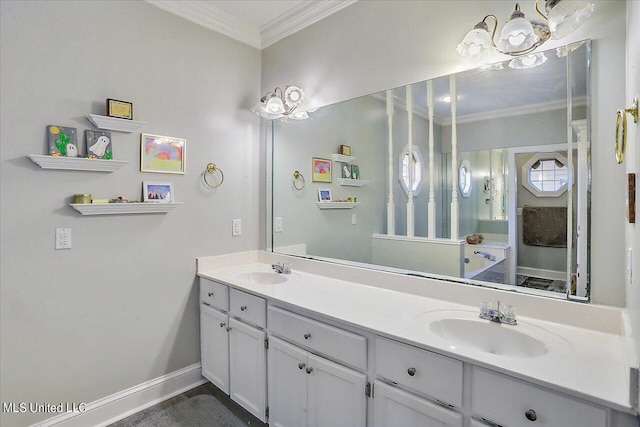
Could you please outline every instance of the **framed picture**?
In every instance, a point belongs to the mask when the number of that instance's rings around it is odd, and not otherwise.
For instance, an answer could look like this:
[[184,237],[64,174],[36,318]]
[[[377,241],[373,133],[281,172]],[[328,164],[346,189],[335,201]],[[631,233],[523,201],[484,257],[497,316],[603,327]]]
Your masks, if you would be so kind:
[[77,129],[73,128],[53,125],[49,125],[47,128],[49,151],[49,155],[61,157],[78,157],[77,140]]
[[174,201],[174,190],[173,183],[161,182],[152,182],[145,181],[143,184],[143,202],[170,203]]
[[184,174],[186,165],[185,160],[186,140],[181,138],[141,133],[141,171],[146,172],[167,173]]
[[121,101],[113,99],[108,98],[106,101],[106,112],[107,116],[116,118],[132,120],[133,118],[133,108],[131,102]]
[[354,179],[360,179],[359,165],[351,165],[351,178]]
[[340,145],[339,150],[339,154],[345,155],[347,156],[351,156],[351,147],[347,145]]
[[352,175],[351,168],[350,164],[346,163],[342,162],[344,163],[341,163],[341,172],[342,178],[349,179],[350,179]]
[[86,152],[88,158],[99,159],[105,159],[110,160],[113,158],[111,138],[111,133],[109,132],[93,130],[85,130]]
[[319,189],[318,190],[318,200],[321,202],[331,202],[332,200],[331,189],[321,188]]
[[332,182],[332,177],[331,167],[332,163],[331,160],[321,158],[317,158],[313,157],[312,160],[312,182]]

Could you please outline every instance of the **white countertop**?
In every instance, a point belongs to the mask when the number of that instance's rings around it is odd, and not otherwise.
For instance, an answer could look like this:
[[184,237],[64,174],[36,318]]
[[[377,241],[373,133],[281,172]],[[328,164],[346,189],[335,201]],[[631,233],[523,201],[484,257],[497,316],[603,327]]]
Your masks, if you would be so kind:
[[[441,311],[457,311],[454,317],[477,318],[478,306],[461,304],[453,301],[384,288],[398,286],[391,282],[409,280],[399,275],[380,272],[362,272],[360,268],[339,267],[344,272],[348,272],[350,280],[361,274],[370,282],[372,278],[379,283],[364,284],[335,278],[337,266],[319,261],[302,260],[263,252],[247,253],[198,259],[198,275],[265,298],[301,308],[376,334],[396,339],[467,362],[497,371],[628,413],[635,413],[630,402],[630,368],[637,364],[624,331],[624,325],[615,325],[616,317],[610,308],[594,307],[566,309],[583,317],[590,315],[600,316],[606,326],[593,329],[585,318],[587,328],[578,321],[561,323],[519,314],[517,326],[500,325],[541,338],[549,347],[548,353],[538,357],[512,357],[488,353],[468,347],[454,346],[429,330],[428,323]],[[236,280],[233,276],[245,271],[272,271],[270,265],[277,260],[289,262],[293,259],[292,273],[283,284],[253,284]],[[543,298],[520,296],[515,297],[502,291],[484,290],[493,293],[519,308],[518,302],[530,312],[546,303]],[[423,281],[422,287],[429,287],[434,280],[409,278],[414,281]],[[532,302],[522,298],[537,298]],[[546,304],[558,304],[551,299]],[[328,275],[316,273],[326,270]],[[454,294],[461,289],[451,289]]]

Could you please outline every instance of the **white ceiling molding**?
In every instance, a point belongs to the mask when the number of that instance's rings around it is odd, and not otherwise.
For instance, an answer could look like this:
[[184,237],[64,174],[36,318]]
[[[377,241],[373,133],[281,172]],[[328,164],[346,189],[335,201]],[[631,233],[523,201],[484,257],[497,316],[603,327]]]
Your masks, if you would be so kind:
[[144,0],[161,9],[256,48],[263,49],[292,34],[356,2],[358,0],[307,0],[271,21],[259,27],[220,9],[205,0]]

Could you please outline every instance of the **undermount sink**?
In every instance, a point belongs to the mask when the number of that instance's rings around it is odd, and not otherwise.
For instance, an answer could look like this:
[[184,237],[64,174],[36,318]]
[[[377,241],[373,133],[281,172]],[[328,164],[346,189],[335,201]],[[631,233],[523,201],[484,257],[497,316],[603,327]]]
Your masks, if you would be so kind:
[[235,280],[249,284],[258,285],[271,285],[284,283],[289,280],[288,275],[275,272],[259,271],[247,271],[234,274],[231,277]]
[[445,318],[429,322],[429,330],[444,339],[453,347],[457,346],[470,348],[492,354],[514,357],[526,358],[543,356],[548,353],[548,346],[542,341],[528,334],[517,330],[518,326],[506,325],[480,319],[458,318]]

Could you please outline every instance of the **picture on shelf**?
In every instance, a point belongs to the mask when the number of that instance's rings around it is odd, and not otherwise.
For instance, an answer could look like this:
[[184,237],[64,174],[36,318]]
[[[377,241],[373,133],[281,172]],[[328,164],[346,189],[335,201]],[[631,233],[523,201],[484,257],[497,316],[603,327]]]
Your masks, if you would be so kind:
[[159,182],[149,182],[145,181],[143,184],[143,202],[169,203],[173,202],[174,196],[173,183]]
[[106,101],[106,112],[107,116],[116,118],[132,120],[133,118],[133,107],[131,102],[121,101],[113,99],[108,98]]
[[53,156],[64,157],[78,157],[77,140],[77,129],[73,128],[53,125],[49,125],[47,128],[49,150],[49,154]]
[[351,166],[347,163],[341,163],[341,166],[342,178],[349,179],[350,179],[352,175]]
[[351,165],[351,178],[354,179],[360,179],[360,175],[359,166],[357,165]]
[[312,182],[332,182],[332,177],[331,166],[332,164],[331,160],[321,158],[317,158],[313,157],[312,160]]
[[331,189],[321,188],[319,189],[318,190],[318,196],[319,202],[331,202],[332,200]]
[[351,147],[348,145],[340,145],[339,148],[339,154],[341,154],[347,156],[351,156]]
[[165,136],[141,133],[141,172],[147,172],[166,173],[185,174],[185,164],[186,139]]
[[113,157],[111,139],[111,133],[109,132],[92,130],[86,130],[85,132],[86,150],[87,158],[112,160]]

